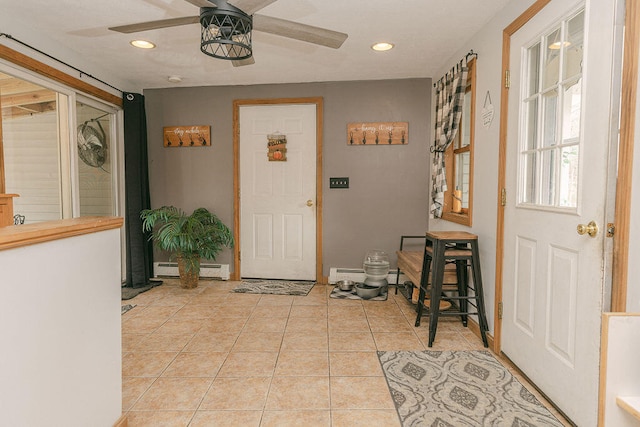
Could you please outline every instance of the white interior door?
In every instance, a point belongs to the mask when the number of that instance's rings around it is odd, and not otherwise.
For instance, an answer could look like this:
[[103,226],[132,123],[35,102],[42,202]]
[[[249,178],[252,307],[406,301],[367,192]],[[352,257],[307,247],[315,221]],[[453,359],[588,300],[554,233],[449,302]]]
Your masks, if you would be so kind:
[[[241,224],[240,228],[241,276],[247,278],[262,278],[304,280],[315,280],[316,270],[316,104],[287,104],[279,105],[240,106],[240,150]],[[267,134],[280,133],[286,135],[286,161],[268,161]]]
[[[594,0],[578,6],[572,1],[552,1],[511,38],[511,78],[506,175],[507,204],[505,208],[502,350],[528,377],[578,425],[590,426],[597,424],[600,330],[603,295],[603,258],[606,179],[610,140],[612,85],[614,2]],[[597,222],[598,230],[594,236],[577,234],[577,225]]]

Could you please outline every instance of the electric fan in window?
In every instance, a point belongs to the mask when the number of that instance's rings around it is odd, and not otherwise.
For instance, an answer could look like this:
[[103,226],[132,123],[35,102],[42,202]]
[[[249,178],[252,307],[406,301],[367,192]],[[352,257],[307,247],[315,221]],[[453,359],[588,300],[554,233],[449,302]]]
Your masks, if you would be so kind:
[[[82,123],[78,128],[78,153],[81,160],[86,164],[92,167],[101,168],[105,162],[107,157],[107,146],[105,133],[99,121],[95,120]],[[97,122],[97,128],[95,124]]]

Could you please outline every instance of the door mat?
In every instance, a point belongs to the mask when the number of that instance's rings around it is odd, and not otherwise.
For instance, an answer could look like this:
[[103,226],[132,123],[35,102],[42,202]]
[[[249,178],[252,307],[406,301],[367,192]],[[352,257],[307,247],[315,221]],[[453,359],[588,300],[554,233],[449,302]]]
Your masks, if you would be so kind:
[[356,300],[379,301],[386,301],[388,296],[388,292],[384,293],[383,295],[379,295],[375,297],[367,299],[362,298],[358,296],[354,286],[354,289],[350,291],[344,291],[340,290],[338,286],[335,286],[330,295],[330,298],[345,299]]
[[563,426],[496,358],[487,351],[379,351],[378,356],[402,426],[430,426],[447,427],[470,426],[486,426],[559,427]]
[[316,283],[312,281],[299,281],[277,280],[249,279],[243,279],[241,284],[234,288],[231,292],[239,293],[262,294],[285,295],[306,296]]
[[138,287],[121,287],[121,300],[128,300],[133,298],[141,293],[145,292],[153,288],[162,284],[163,282],[159,280],[150,280],[146,286]]

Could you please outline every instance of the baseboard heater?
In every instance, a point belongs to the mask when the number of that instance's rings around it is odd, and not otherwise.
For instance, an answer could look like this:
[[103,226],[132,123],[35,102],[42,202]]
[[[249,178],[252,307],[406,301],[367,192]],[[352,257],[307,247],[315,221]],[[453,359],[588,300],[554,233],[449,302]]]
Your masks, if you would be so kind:
[[[330,268],[329,283],[334,284],[340,280],[351,280],[355,282],[363,282],[365,279],[364,269],[336,268]],[[388,275],[387,280],[389,284],[396,284],[397,270],[390,270]],[[401,273],[399,278],[399,282],[402,283],[405,281],[409,280],[405,275]]]
[[[223,280],[229,280],[230,276],[228,264],[214,264],[200,263],[200,277],[205,278],[215,278]],[[154,277],[179,277],[177,262],[154,262]]]

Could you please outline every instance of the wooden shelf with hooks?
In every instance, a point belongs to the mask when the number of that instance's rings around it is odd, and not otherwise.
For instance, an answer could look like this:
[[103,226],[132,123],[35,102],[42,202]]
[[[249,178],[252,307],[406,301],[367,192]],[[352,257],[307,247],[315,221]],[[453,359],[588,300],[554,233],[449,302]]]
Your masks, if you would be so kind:
[[408,122],[358,122],[347,124],[347,145],[405,145],[409,143]]

